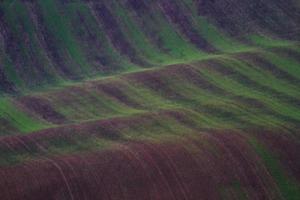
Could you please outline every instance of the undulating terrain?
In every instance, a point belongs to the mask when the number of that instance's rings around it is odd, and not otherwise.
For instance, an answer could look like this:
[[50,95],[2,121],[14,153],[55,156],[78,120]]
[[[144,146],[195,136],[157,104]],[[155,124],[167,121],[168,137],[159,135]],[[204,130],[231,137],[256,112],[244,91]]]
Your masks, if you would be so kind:
[[227,200],[300,200],[300,0],[0,0],[0,200]]

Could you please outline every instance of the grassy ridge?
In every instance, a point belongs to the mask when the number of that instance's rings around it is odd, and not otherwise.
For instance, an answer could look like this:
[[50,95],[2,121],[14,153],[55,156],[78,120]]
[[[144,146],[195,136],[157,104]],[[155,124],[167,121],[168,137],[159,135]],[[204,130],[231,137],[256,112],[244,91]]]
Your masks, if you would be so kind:
[[57,0],[37,1],[5,0],[0,3],[2,35],[4,41],[1,47],[1,62],[3,66],[3,77],[8,80],[2,84],[2,93],[13,92],[17,91],[21,93],[36,88],[42,88],[63,83],[72,80],[85,79],[115,73],[130,71],[137,68],[191,61],[206,57],[209,50],[218,53],[243,51],[258,46],[282,45],[290,42],[282,40],[280,35],[272,36],[275,40],[270,37],[267,32],[253,31],[241,38],[230,34],[221,27],[218,27],[212,16],[203,16],[197,9],[197,3],[189,0],[183,1],[175,1],[171,4],[166,0],[162,2],[154,1],[142,1],[136,6],[136,1],[116,1],[86,2],[75,0],[67,3]]
[[[279,63],[272,57],[276,57],[276,53],[270,53],[259,49],[257,52],[226,54],[196,62],[188,64],[180,64],[146,70],[87,82],[82,85],[67,86],[63,88],[54,89],[48,92],[40,92],[35,95],[19,97],[17,103],[27,109],[28,115],[35,117],[37,121],[49,119],[47,115],[55,119],[53,112],[57,113],[65,119],[61,123],[76,123],[80,122],[141,113],[163,109],[191,109],[205,115],[210,120],[227,120],[222,122],[228,126],[232,121],[233,127],[260,126],[267,123],[269,127],[284,126],[291,127],[299,122],[300,118],[298,114],[300,93],[298,87],[300,78],[294,71],[297,67],[297,61],[289,58],[283,58]],[[32,96],[36,97],[33,103]],[[287,64],[282,61],[289,60]],[[234,117],[231,120],[228,115]],[[295,62],[293,66],[289,64]],[[262,57],[264,62],[260,61]]]

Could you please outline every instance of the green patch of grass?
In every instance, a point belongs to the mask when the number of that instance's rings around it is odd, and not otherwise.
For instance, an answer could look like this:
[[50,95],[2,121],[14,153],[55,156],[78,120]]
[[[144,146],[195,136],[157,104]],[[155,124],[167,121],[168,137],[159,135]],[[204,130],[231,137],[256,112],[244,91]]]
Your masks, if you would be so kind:
[[205,39],[213,46],[217,49],[223,52],[238,52],[245,51],[252,48],[249,46],[241,43],[234,39],[230,37],[219,29],[213,24],[208,21],[205,17],[201,16],[199,16],[197,12],[195,3],[191,0],[179,0],[181,1],[176,1],[183,7],[185,6],[187,10],[186,12],[189,12],[191,16],[193,27],[195,27],[200,35]]
[[298,62],[294,59],[290,57],[289,58],[281,56],[279,56],[273,53],[265,53],[264,56],[270,62],[277,66],[280,69],[286,72],[292,76],[300,80],[300,66],[299,68],[300,63]]
[[262,102],[271,109],[279,114],[299,121],[300,120],[299,109],[296,107],[280,101],[273,96],[257,90],[253,88],[251,88],[241,82],[235,81],[237,80],[232,79],[232,77],[224,76],[210,70],[204,69],[200,69],[204,76],[208,78],[212,83],[217,85],[219,87],[236,95],[256,99]]
[[230,60],[222,60],[226,67],[230,68],[238,72],[259,84],[267,87],[284,94],[288,96],[292,96],[296,98],[300,98],[300,92],[297,86],[291,84],[286,81],[288,80],[284,80],[277,78],[269,72],[261,69],[257,66],[255,66],[235,60],[229,59]]
[[27,133],[32,131],[39,130],[46,127],[46,124],[44,124],[36,119],[33,118],[20,110],[20,109],[13,105],[13,104],[10,100],[6,98],[2,98],[1,100],[0,98],[0,118],[4,118],[21,132]]
[[[136,69],[138,67],[131,63],[126,56],[122,56],[113,46],[110,42],[107,36],[103,30],[103,28],[101,24],[97,22],[90,9],[85,3],[78,1],[71,2],[73,3],[64,4],[65,12],[66,17],[73,23],[71,27],[72,33],[79,35],[86,34],[86,32],[92,32],[88,34],[91,34],[95,36],[95,44],[101,44],[93,46],[88,45],[87,41],[82,41],[81,37],[76,39],[80,43],[81,47],[85,54],[85,57],[89,58],[91,53],[99,56],[104,64],[109,66],[109,70],[100,70],[99,76],[104,75],[107,73],[130,70],[133,68]],[[77,23],[82,20],[83,20],[82,24]]]
[[17,73],[15,69],[15,67],[12,63],[9,58],[5,57],[4,60],[4,71],[8,79],[9,80],[17,87],[20,89],[22,89],[24,87],[24,83],[21,79]]
[[141,18],[143,25],[143,31],[148,32],[153,32],[156,34],[147,37],[152,37],[150,40],[155,38],[158,47],[172,57],[173,60],[168,61],[169,64],[174,63],[193,60],[198,59],[206,55],[206,54],[198,49],[192,44],[187,41],[181,34],[174,29],[162,13],[156,10],[158,9],[149,7],[149,12],[143,14]]
[[58,12],[60,11],[59,10],[54,0],[43,0],[38,2],[42,9],[47,26],[61,46],[61,48],[66,48],[68,52],[71,57],[80,67],[79,69],[74,66],[73,64],[72,69],[77,71],[76,75],[77,74],[82,74],[80,73],[89,74],[90,68],[89,70],[90,66],[84,56],[81,49],[73,35],[70,31],[70,23],[67,17]]
[[123,32],[132,43],[138,51],[140,55],[140,56],[145,57],[151,62],[153,62],[153,64],[166,64],[171,59],[170,57],[166,55],[153,45],[152,46],[151,42],[141,30],[131,17],[127,10],[128,9],[123,8],[118,2],[112,1],[112,8],[115,14],[118,18],[120,22],[120,27],[124,28],[123,29]]
[[[38,81],[41,85],[46,84],[53,83],[57,78],[56,74],[51,65],[46,57],[45,49],[41,47],[36,34],[36,27],[31,19],[30,14],[28,8],[24,4],[24,3],[18,0],[13,1],[5,1],[0,5],[4,12],[4,19],[8,28],[12,32],[9,32],[14,42],[17,42],[18,46],[13,52],[6,52],[4,59],[5,72],[10,81],[16,84],[15,85],[21,89],[23,89],[26,87],[36,87]],[[12,60],[12,58],[17,59],[19,63],[12,63],[16,60]],[[23,65],[21,67],[16,65]]]
[[288,46],[294,44],[291,41],[279,39],[275,39],[269,36],[261,35],[249,35],[247,38],[254,44],[263,47],[281,46]]

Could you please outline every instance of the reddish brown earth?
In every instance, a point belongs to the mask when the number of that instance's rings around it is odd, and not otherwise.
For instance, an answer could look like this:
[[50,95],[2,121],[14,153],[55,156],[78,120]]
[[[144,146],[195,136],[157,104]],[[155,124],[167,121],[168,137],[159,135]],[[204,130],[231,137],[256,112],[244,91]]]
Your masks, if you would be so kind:
[[124,143],[102,152],[87,153],[50,158],[42,157],[38,160],[26,162],[26,164],[9,167],[1,167],[0,171],[1,177],[0,188],[7,188],[2,194],[2,198],[7,199],[88,199],[155,199],[194,200],[205,199],[210,200],[224,197],[230,199],[241,199],[243,195],[251,199],[279,199],[279,194],[273,179],[248,143],[246,138],[240,134],[233,132],[218,132],[201,133],[195,138],[183,138],[178,141],[161,143],[157,144],[152,142]]
[[291,177],[292,177],[296,178],[299,182],[300,178],[300,162],[298,158],[299,157],[298,152],[300,147],[299,136],[298,137],[299,130],[293,132],[293,134],[287,134],[283,132],[260,131],[256,131],[255,134],[272,152],[275,155],[277,155],[281,162],[284,167],[285,167],[286,171],[290,173]]
[[134,107],[140,107],[140,105],[136,102],[131,99],[130,96],[129,96],[122,91],[123,88],[122,87],[123,85],[116,82],[111,83],[111,82],[109,83],[103,83],[97,84],[95,85],[96,89],[102,91],[100,92],[104,92],[107,95],[112,97],[116,99],[121,103],[123,103],[127,105],[127,106]]
[[27,109],[42,117],[43,119],[56,124],[64,123],[66,121],[63,115],[62,115],[54,110],[51,105],[46,99],[35,97],[25,96],[27,97],[21,97],[19,101],[23,107],[24,106]]

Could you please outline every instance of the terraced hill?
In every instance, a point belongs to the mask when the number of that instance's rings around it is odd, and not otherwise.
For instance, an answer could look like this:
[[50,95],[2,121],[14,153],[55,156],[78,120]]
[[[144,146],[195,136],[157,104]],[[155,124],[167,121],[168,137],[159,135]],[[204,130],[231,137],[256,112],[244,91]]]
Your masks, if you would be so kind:
[[0,199],[9,200],[53,199],[150,200],[276,199],[296,200],[300,198],[300,131],[300,3],[295,0],[102,0],[2,0],[0,7]]

